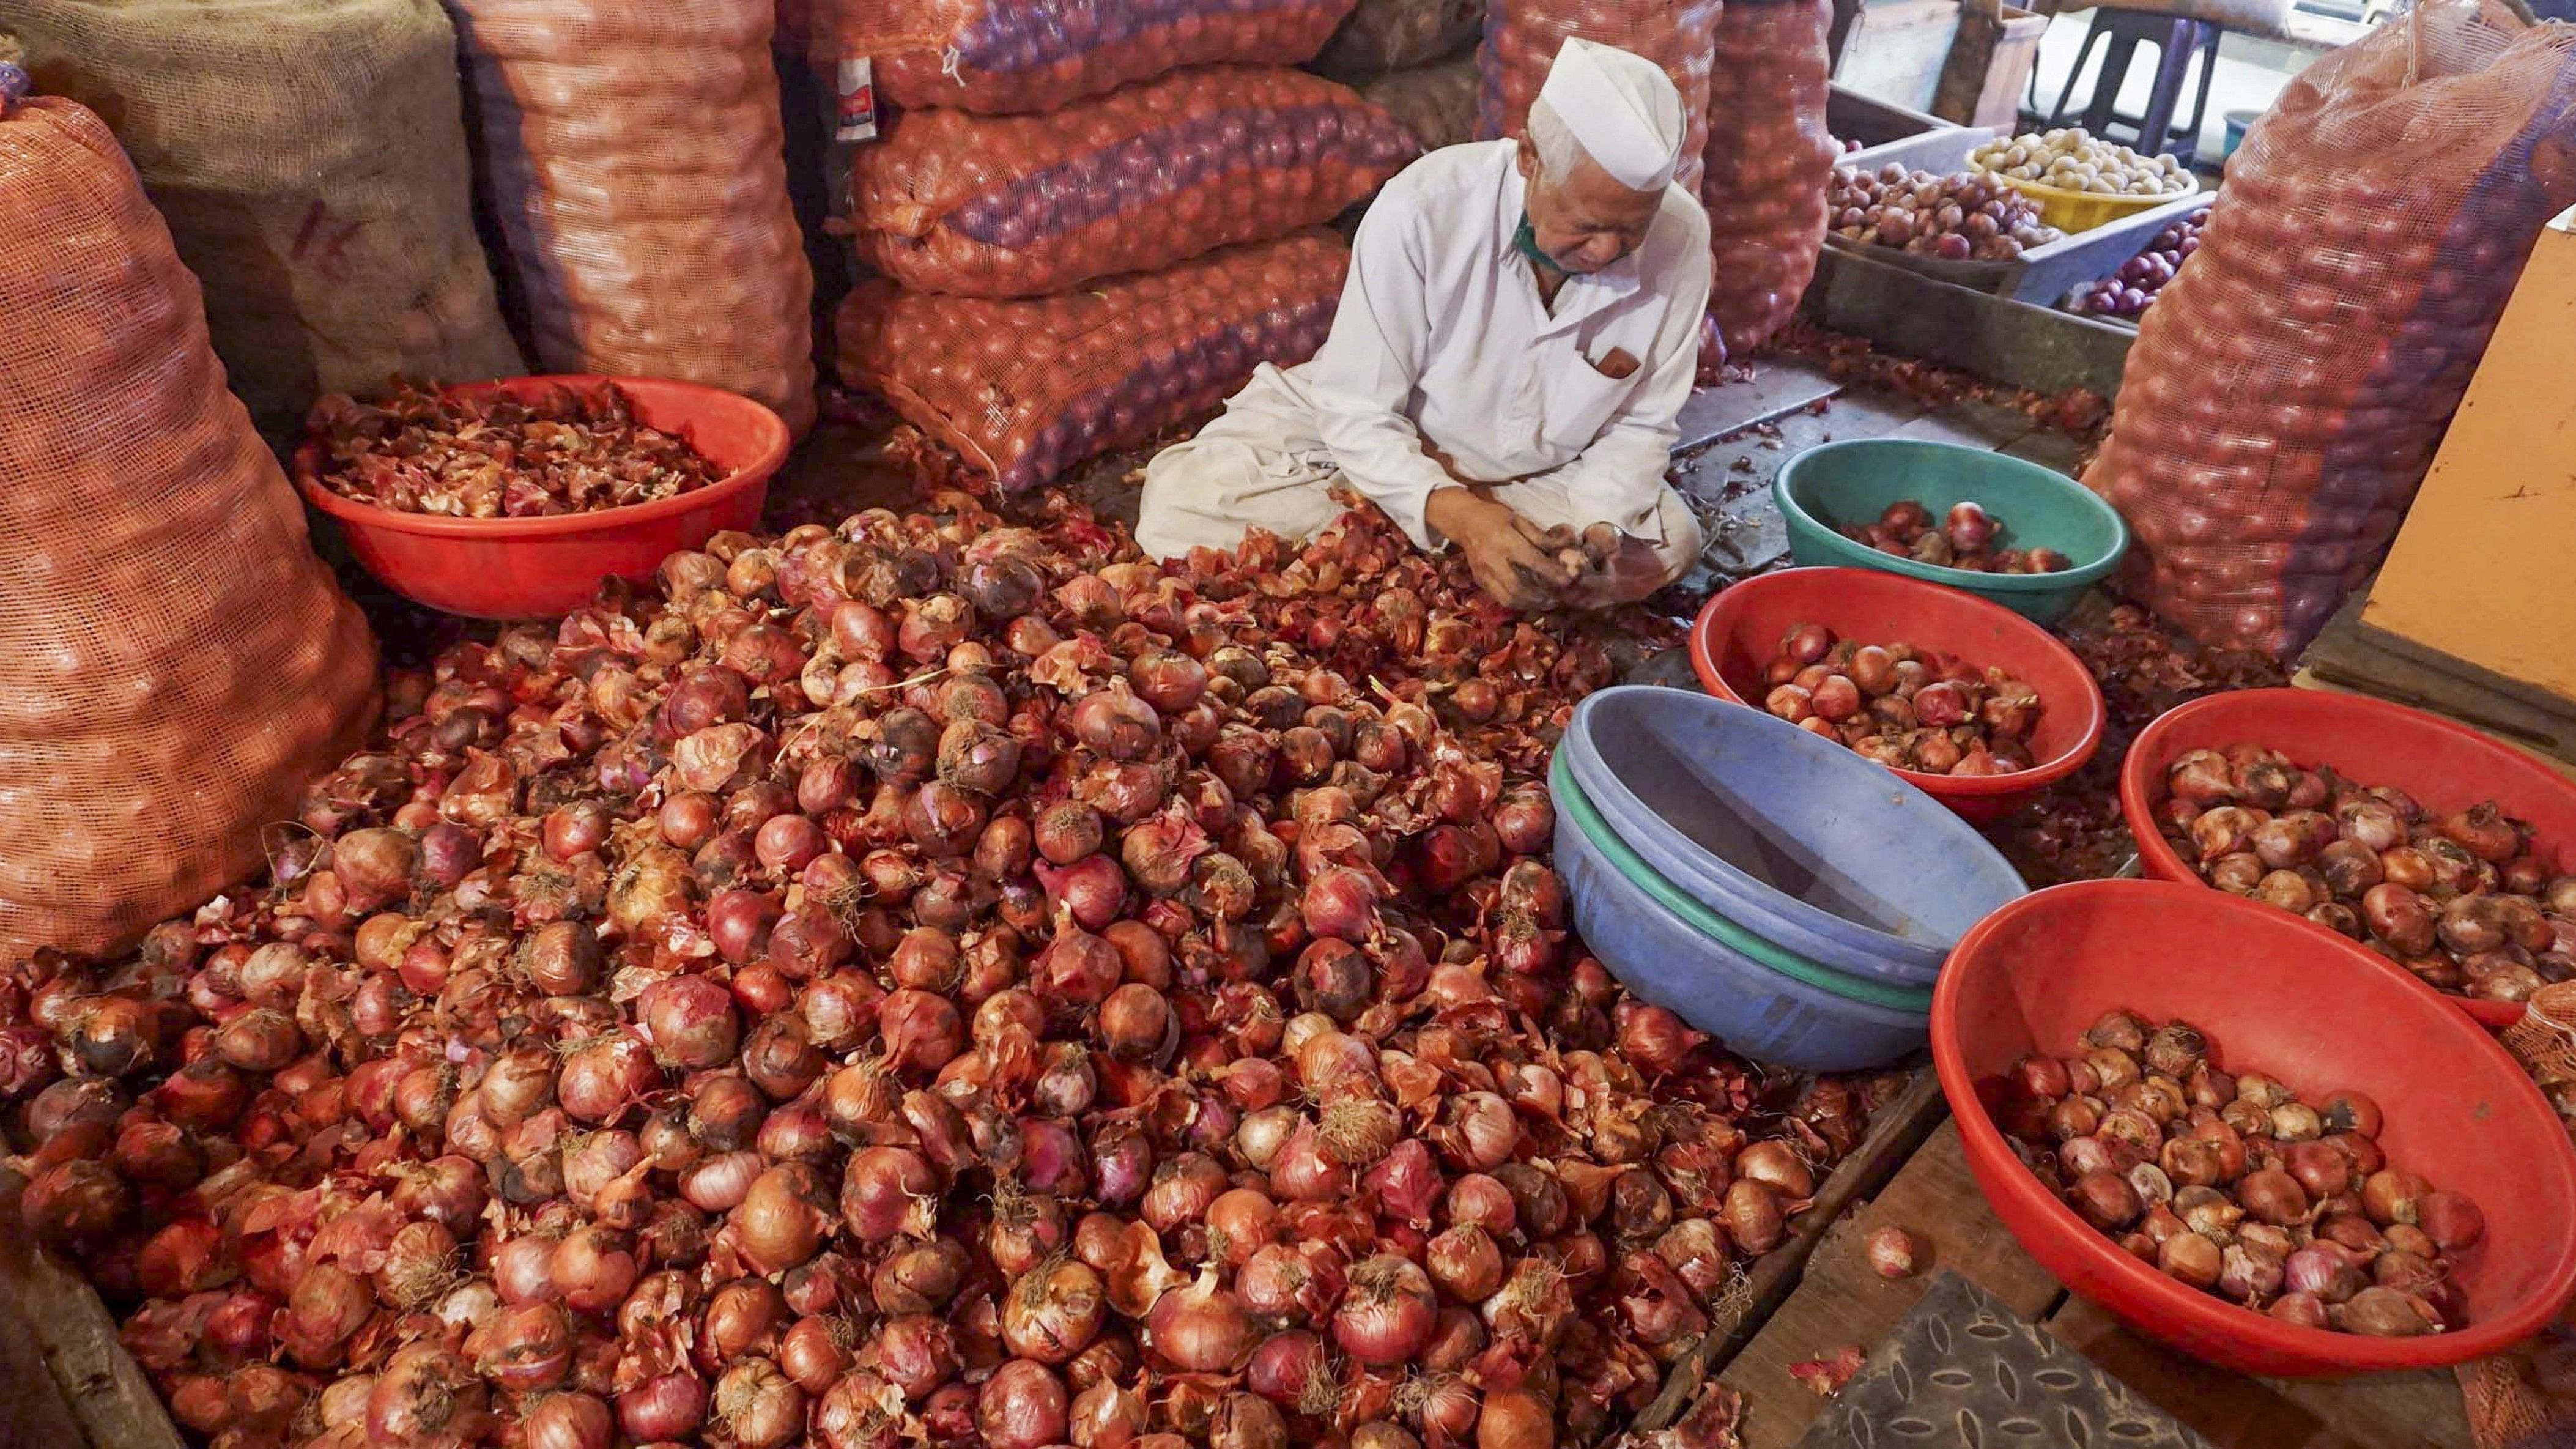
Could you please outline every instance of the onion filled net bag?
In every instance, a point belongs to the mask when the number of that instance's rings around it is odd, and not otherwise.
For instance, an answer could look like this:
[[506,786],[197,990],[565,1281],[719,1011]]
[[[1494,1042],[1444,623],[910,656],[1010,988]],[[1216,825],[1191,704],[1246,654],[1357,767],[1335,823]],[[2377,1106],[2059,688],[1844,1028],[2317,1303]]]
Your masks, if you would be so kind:
[[1361,96],[1388,112],[1411,133],[1424,151],[1471,141],[1475,135],[1479,77],[1473,56],[1467,56],[1389,73],[1360,87]]
[[1350,10],[1353,0],[816,0],[812,51],[819,64],[868,61],[878,98],[897,107],[948,107],[988,113],[1038,112],[1185,66],[1225,62],[1292,65],[1312,58]]
[[543,371],[665,377],[722,387],[771,406],[799,433],[814,419],[810,270],[788,196],[770,0],[454,0],[475,95],[486,184]]
[[2231,160],[2198,252],[2146,316],[2127,364],[2110,438],[2084,480],[2123,512],[2135,535],[2126,582],[2134,594],[2200,642],[2290,654],[2303,647],[2386,552],[2545,221],[2576,198],[2576,26],[2524,27],[2499,6],[2434,0],[2318,62],[2294,79]]
[[1728,349],[1739,356],[1757,347],[1793,314],[1814,272],[1828,221],[1827,196],[1840,148],[1827,127],[1832,0],[1730,0],[1715,30],[1715,64],[1709,78],[1708,132],[1701,192],[1711,225],[1713,261],[1710,307]]
[[1528,114],[1566,38],[1579,38],[1630,51],[1663,68],[1679,90],[1688,128],[1675,181],[1697,195],[1705,150],[1715,35],[1725,5],[1715,0],[1488,0],[1484,38],[1477,54],[1481,80],[1477,133],[1483,138],[1520,137]]
[[207,324],[234,391],[262,427],[282,436],[323,393],[381,387],[392,374],[471,381],[525,370],[496,305],[490,267],[475,233],[454,32],[436,0],[12,0],[0,13],[26,46],[37,90],[81,101],[109,123],[169,227],[181,258],[205,283]]
[[1403,125],[1341,85],[1291,69],[1204,66],[1180,71],[1040,116],[981,116],[959,111],[914,111],[896,117],[883,140],[852,151],[850,222],[861,257],[910,290],[982,297],[1034,296],[1114,273],[1156,269],[1222,246],[1269,239],[1324,221],[1369,194],[1419,152]]
[[841,380],[882,394],[899,412],[1008,489],[1035,487],[1095,453],[1141,441],[1161,428],[1214,409],[1244,384],[1262,361],[1285,365],[1310,357],[1328,333],[1348,264],[1348,250],[1329,232],[1307,230],[1278,241],[1217,252],[1161,272],[1122,277],[1090,290],[1016,302],[903,293],[881,279],[855,289],[836,315],[835,341]]
[[106,954],[260,868],[264,826],[292,818],[306,782],[358,744],[375,711],[376,652],[366,624],[310,549],[302,507],[225,381],[209,340],[198,288],[106,124],[78,103],[48,96],[10,112],[0,91],[0,190],[12,213],[0,236],[0,527],[9,541],[0,551],[0,964],[46,945],[85,955]]
[[1314,67],[1327,76],[1357,83],[1388,73],[1445,59],[1471,51],[1482,33],[1485,0],[1359,0],[1317,57]]

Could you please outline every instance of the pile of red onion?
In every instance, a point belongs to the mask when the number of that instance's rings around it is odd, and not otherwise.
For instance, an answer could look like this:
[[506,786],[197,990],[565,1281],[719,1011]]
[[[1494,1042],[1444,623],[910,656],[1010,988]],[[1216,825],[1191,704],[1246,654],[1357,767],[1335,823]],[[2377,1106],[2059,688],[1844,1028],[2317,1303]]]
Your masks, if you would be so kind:
[[2472,1199],[2389,1163],[2378,1145],[2382,1110],[2364,1093],[2340,1090],[2306,1103],[2273,1077],[2224,1070],[2204,1034],[2183,1021],[2152,1025],[2117,1009],[2097,1020],[2067,1058],[2035,1054],[2018,1063],[2005,1087],[1998,1121],[2019,1156],[2088,1223],[2175,1280],[2292,1324],[2372,1336],[2411,1337],[2461,1326],[2464,1307],[2451,1273],[2484,1233],[2483,1213]]
[[1598,1443],[1649,1401],[1753,1256],[1774,1249],[1890,1083],[1757,1074],[1617,986],[1568,936],[1540,767],[1573,701],[1608,677],[1602,641],[1482,604],[1458,562],[1423,559],[1373,514],[1310,544],[1156,567],[1059,499],[1036,529],[944,492],[914,515],[875,511],[768,540],[730,533],[664,562],[657,590],[610,589],[557,627],[513,626],[392,681],[388,736],[323,780],[272,843],[272,878],[153,930],[135,956],[94,965],[50,956],[0,986],[0,1091],[11,1103],[0,1202],[87,1272],[181,1425],[219,1448],[653,1444],[1282,1449],[1293,1440],[1381,1449]]
[[1954,504],[1937,524],[1926,506],[1911,499],[1889,504],[1872,525],[1841,524],[1839,532],[1880,552],[1936,566],[1976,572],[2031,574],[2063,571],[2071,565],[2062,551],[2043,547],[2025,550],[2000,547],[2006,524],[1972,499]]
[[1788,630],[1765,670],[1767,711],[1891,768],[1962,777],[2010,774],[2032,767],[2027,743],[2042,710],[2035,688],[1994,668],[1984,669],[1900,642],[1858,645],[1815,623],[1801,623]]
[[2442,991],[2492,1000],[2523,1001],[2543,985],[2576,978],[2576,875],[2556,875],[2531,847],[2531,830],[2489,801],[2437,816],[2393,786],[2362,786],[2326,768],[2306,769],[2260,744],[2238,743],[2223,750],[2190,750],[2166,768],[2166,796],[2156,807],[2163,833],[2210,884],[2291,910],[2365,943]]

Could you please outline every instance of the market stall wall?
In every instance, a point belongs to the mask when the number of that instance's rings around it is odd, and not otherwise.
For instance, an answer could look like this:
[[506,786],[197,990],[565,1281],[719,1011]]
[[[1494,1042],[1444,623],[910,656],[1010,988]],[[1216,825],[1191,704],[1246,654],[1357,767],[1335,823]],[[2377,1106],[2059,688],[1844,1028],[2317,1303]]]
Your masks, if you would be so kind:
[[2414,11],[2302,72],[2233,157],[2196,256],[2141,321],[2108,442],[2084,480],[2122,510],[2137,536],[2126,579],[2131,592],[2200,641],[2290,654],[2303,647],[2385,554],[2544,223],[2576,196],[2564,157],[2576,140],[2576,39],[2561,27],[2525,28],[2499,5],[2447,0]]
[[814,420],[810,271],[787,192],[778,79],[770,54],[771,0],[453,0],[475,96],[484,186],[504,237],[508,268],[533,329],[534,359],[542,371],[664,377],[719,386],[772,406],[800,433]]
[[181,259],[204,284],[207,325],[231,387],[263,430],[282,437],[324,393],[379,388],[394,373],[461,381],[515,374],[524,368],[495,304],[492,273],[474,231],[454,32],[436,0],[266,0],[213,6],[185,0],[23,0],[0,17],[24,42],[38,90],[81,101],[110,124],[168,226]]
[[1580,38],[1632,52],[1662,67],[1678,88],[1688,126],[1674,183],[1697,195],[1708,138],[1711,73],[1716,57],[1716,34],[1725,5],[1719,0],[1672,0],[1668,3],[1640,4],[1632,0],[1489,0],[1483,41],[1478,53],[1481,81],[1477,135],[1484,139],[1520,136],[1529,111],[1566,39]]
[[260,868],[270,824],[289,818],[307,780],[354,746],[375,716],[376,652],[365,622],[310,550],[302,510],[211,351],[199,288],[105,123],[78,103],[48,96],[0,117],[0,194],[11,198],[12,223],[0,236],[0,419],[0,524],[11,543],[0,555],[0,962],[23,960],[37,946],[104,954]]
[[1711,222],[1713,313],[1728,351],[1741,355],[1760,345],[1794,313],[1814,272],[1828,223],[1826,196],[1840,148],[1826,122],[1831,66],[1827,39],[1833,15],[1831,0],[1731,0],[1717,22],[1709,81],[1707,140],[1701,194]]

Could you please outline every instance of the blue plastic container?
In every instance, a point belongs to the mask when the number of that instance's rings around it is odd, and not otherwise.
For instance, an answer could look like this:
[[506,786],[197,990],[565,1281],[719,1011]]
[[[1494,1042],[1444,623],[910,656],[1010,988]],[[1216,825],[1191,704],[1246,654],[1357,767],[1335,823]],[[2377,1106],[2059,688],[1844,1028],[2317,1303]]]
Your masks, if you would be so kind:
[[1617,836],[1667,880],[1758,935],[1828,967],[1910,986],[1931,984],[1952,945],[1986,914],[2028,891],[2010,862],[1947,808],[1868,759],[1763,712],[1692,692],[1631,686],[1600,691],[1579,704],[1559,750],[1573,778]]
[[[1567,888],[1576,926],[1587,948],[1629,989],[1723,1041],[1733,1051],[1760,1062],[1813,1071],[1857,1070],[1880,1066],[1920,1049],[1928,1042],[1929,1014],[1858,1002],[1786,977],[1700,933],[1608,861],[1567,808],[1557,811],[1554,863]],[[1561,795],[1580,789],[1564,779],[1565,758],[1561,750],[1553,769]]]

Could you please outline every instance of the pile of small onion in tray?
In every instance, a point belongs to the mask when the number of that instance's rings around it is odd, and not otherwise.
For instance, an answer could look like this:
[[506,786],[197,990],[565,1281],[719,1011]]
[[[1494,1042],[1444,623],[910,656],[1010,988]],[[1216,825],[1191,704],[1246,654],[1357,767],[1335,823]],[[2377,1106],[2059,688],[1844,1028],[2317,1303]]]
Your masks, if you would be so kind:
[[1753,1070],[1621,989],[1566,933],[1543,763],[1574,702],[1610,675],[1599,637],[1495,610],[1454,560],[1423,559],[1377,515],[1352,515],[1315,543],[1156,566],[1060,499],[1024,528],[950,492],[924,506],[672,555],[653,589],[614,587],[555,627],[511,626],[390,681],[387,736],[319,781],[272,851],[273,878],[152,930],[134,956],[94,964],[49,957],[0,987],[0,1097],[9,1102],[0,1204],[79,1265],[122,1319],[125,1343],[192,1438],[225,1449],[656,1444],[1281,1449],[1293,1441],[1494,1449],[1602,1442],[1649,1402],[1753,1257],[1775,1248],[1896,1078],[1802,1080]]
[[2381,1108],[2363,1093],[2336,1090],[2311,1103],[2258,1071],[2229,1072],[2204,1034],[2183,1021],[2153,1024],[2118,1009],[2101,1017],[2064,1058],[2034,1053],[2015,1065],[1997,1121],[2017,1156],[2086,1222],[2174,1280],[2291,1324],[2382,1337],[2413,1337],[2461,1326],[2463,1306],[2450,1272],[2484,1234],[2484,1215],[2469,1196],[2436,1188],[2381,1152]]
[[2555,876],[2531,848],[2531,830],[2490,801],[2438,816],[2398,789],[2349,781],[2330,769],[2301,767],[2277,750],[2244,742],[2221,750],[2190,750],[2166,768],[2166,797],[2156,805],[2162,833],[2205,880],[2218,887],[2291,910],[2368,945],[2444,992],[2501,1001],[2523,1001],[2544,985],[2576,978],[2576,876]]

